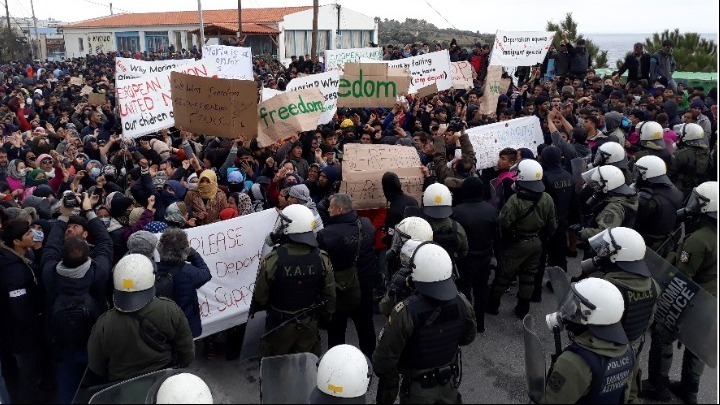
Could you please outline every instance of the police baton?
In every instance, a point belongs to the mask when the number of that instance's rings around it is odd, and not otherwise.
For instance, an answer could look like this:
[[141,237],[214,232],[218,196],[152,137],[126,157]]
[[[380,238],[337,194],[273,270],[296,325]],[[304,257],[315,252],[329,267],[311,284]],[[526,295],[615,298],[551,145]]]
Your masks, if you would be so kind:
[[328,300],[324,300],[317,303],[296,313],[293,317],[286,320],[280,323],[279,325],[262,335],[261,340],[263,340],[275,333],[289,324],[295,322],[311,314],[326,304]]

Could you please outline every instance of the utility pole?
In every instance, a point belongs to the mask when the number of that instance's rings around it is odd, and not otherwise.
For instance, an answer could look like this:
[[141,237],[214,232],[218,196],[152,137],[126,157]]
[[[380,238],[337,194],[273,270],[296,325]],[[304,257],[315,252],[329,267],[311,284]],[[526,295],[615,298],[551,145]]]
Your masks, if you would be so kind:
[[238,45],[240,45],[240,43],[242,36],[242,17],[241,13],[242,5],[242,0],[238,0],[238,32],[237,30]]
[[311,56],[313,64],[314,64],[317,57],[317,52],[318,30],[318,24],[319,4],[319,0],[313,0],[313,23],[311,41],[312,39],[311,50]]
[[[5,2],[6,14],[7,24],[8,32],[11,32],[10,18],[9,9],[9,5],[8,7],[9,0],[6,0]],[[10,40],[10,39],[11,38],[7,39]]]
[[201,0],[198,0],[199,23],[200,25],[200,51],[202,51],[202,48],[205,44],[204,28],[203,15],[202,9]]
[[34,26],[35,31],[35,35],[38,48],[38,59],[42,59],[42,52],[41,47],[38,30],[37,23],[37,19],[35,15],[34,8],[34,1],[30,0],[31,5],[31,9]]
[[113,14],[113,4],[111,1],[109,4],[110,12],[111,17]]
[[33,41],[31,33],[31,29],[29,21],[26,20],[28,36],[28,43],[30,46],[31,55],[31,59],[34,60],[35,58],[35,53]]

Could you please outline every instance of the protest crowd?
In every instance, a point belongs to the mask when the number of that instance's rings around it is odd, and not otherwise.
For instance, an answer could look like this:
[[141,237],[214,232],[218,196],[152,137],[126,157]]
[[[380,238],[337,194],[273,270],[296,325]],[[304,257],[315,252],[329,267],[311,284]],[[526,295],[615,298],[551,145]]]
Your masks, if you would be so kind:
[[[468,86],[399,97],[391,106],[338,107],[331,120],[309,131],[288,133],[268,144],[241,132],[233,140],[173,126],[132,137],[126,135],[116,82],[116,56],[142,61],[201,59],[198,48],[162,54],[102,54],[54,62],[3,62],[0,74],[0,343],[2,369],[0,390],[16,403],[71,403],[79,388],[119,382],[159,370],[188,367],[196,356],[196,343],[208,359],[217,357],[218,333],[203,334],[203,310],[197,291],[219,276],[207,257],[217,246],[190,243],[192,230],[273,211],[270,235],[260,232],[245,236],[266,249],[255,261],[259,268],[246,302],[251,319],[265,310],[267,331],[278,329],[259,344],[262,357],[311,352],[328,364],[342,354],[356,361],[336,361],[335,367],[360,367],[369,377],[346,382],[345,391],[319,386],[316,395],[339,399],[365,396],[370,374],[379,377],[377,403],[458,402],[458,350],[485,332],[486,316],[524,318],[546,290],[558,287],[545,270],[557,266],[574,279],[568,298],[574,309],[558,312],[575,342],[557,358],[540,402],[607,402],[670,401],[672,392],[686,403],[696,402],[703,357],[686,348],[681,382],[671,384],[672,346],[681,334],[656,321],[663,286],[654,281],[643,259],[652,252],[661,256],[713,298],[716,294],[717,225],[717,94],[673,80],[672,42],[653,56],[638,46],[615,76],[597,77],[582,42],[565,41],[535,65],[519,67],[512,76],[490,65],[492,46],[477,43],[471,50],[413,45],[381,47],[385,63],[446,51],[451,62],[468,62],[473,73]],[[397,145],[411,151],[419,181],[409,183],[407,172],[386,167],[374,178],[375,192],[347,186],[348,158],[362,148],[386,148]],[[270,57],[252,57],[256,88],[284,91],[292,80],[326,71],[322,63],[306,55],[285,66]],[[487,128],[502,128],[519,119],[536,122],[536,138],[524,147],[505,147],[488,156],[471,137]],[[247,324],[220,331],[228,359],[239,359]],[[643,350],[650,363],[650,374],[640,390],[636,362]],[[360,351],[345,344],[349,318],[356,324]],[[580,255],[591,269],[568,269],[568,258]],[[374,315],[390,316],[382,331],[375,330]],[[626,369],[610,370],[607,359],[621,359]],[[331,349],[321,358],[320,330]],[[370,209],[359,200],[382,200]],[[517,300],[504,294],[516,285]],[[176,387],[198,383],[175,380]],[[684,222],[684,239],[675,231]],[[500,86],[495,98],[488,93]]]

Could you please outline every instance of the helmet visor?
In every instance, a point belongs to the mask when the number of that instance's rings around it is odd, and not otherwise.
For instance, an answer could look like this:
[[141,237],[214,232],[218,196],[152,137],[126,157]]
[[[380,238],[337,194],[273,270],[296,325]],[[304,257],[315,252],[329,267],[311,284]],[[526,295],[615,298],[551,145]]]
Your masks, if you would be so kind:
[[394,233],[391,245],[391,250],[396,252],[400,252],[402,247],[407,241],[411,239],[410,235],[407,234],[399,230],[396,225],[394,229]]
[[690,196],[686,205],[686,211],[694,213],[699,213],[703,212],[703,208],[707,206],[710,200],[701,195],[695,190],[693,190]]
[[572,284],[571,289],[567,294],[565,298],[558,308],[558,312],[561,313],[561,316],[564,320],[578,324],[587,324],[588,317],[596,307],[595,305],[591,303],[577,291],[574,284]]
[[[608,230],[594,236],[588,240],[591,248],[596,252],[598,256],[603,257],[609,257],[617,253],[621,248],[616,242],[612,234],[612,230]],[[607,233],[608,237],[609,235],[610,241],[606,241],[604,237]]]
[[595,155],[593,162],[593,167],[598,167],[604,165],[607,161],[611,155],[601,150],[598,150]]
[[[604,188],[605,182],[600,171],[598,166],[594,168],[589,170],[581,174],[581,176],[587,185],[591,187],[596,191],[600,191]],[[596,181],[592,178],[596,171],[597,171],[600,178],[601,182]]]

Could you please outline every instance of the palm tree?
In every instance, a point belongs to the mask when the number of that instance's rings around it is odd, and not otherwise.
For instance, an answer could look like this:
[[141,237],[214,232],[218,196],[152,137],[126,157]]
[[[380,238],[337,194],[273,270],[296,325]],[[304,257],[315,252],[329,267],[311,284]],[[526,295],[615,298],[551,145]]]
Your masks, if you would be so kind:
[[691,32],[681,34],[678,28],[672,31],[666,30],[661,33],[654,33],[651,38],[646,38],[645,43],[645,47],[647,52],[654,54],[662,48],[662,42],[668,39],[672,41],[674,45],[673,55],[676,62],[676,71],[701,72],[716,72],[717,45],[714,41],[701,38],[699,34]]
[[[574,43],[583,37],[582,33],[578,35],[577,24],[572,17],[572,13],[566,13],[564,20],[557,24],[552,21],[548,21],[546,27],[546,31],[553,31],[557,32],[553,41],[553,45],[558,48],[563,37],[562,32],[564,31],[568,33],[568,39]],[[601,50],[590,39],[585,39],[587,51],[591,57],[592,64],[596,68],[606,68],[608,63],[607,56],[607,51]]]

